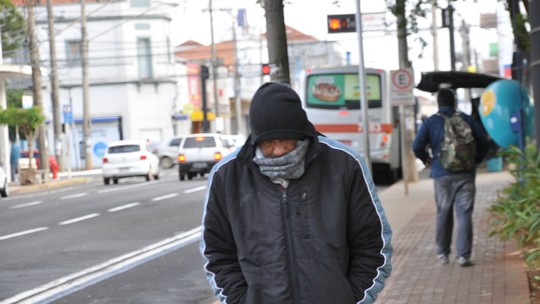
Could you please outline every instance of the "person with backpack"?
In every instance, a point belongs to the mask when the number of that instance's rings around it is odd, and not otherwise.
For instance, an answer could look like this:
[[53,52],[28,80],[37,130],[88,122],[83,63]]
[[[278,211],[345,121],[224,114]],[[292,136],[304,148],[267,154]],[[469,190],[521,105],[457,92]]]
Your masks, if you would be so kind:
[[455,210],[457,225],[456,252],[458,264],[463,267],[472,265],[471,258],[473,238],[473,230],[472,215],[474,207],[476,185],[475,187],[476,168],[477,164],[481,163],[487,153],[488,143],[487,136],[481,126],[470,116],[456,110],[456,95],[452,89],[440,89],[437,95],[438,112],[427,119],[417,133],[413,143],[413,149],[416,157],[431,169],[430,176],[434,181],[435,200],[437,209],[436,232],[437,260],[443,264],[449,263]]

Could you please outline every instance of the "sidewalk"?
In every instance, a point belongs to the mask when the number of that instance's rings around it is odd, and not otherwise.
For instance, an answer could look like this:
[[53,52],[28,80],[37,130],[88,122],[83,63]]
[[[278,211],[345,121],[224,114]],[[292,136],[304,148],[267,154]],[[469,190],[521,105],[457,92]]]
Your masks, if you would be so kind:
[[473,217],[474,224],[473,267],[460,267],[455,260],[455,247],[453,243],[450,263],[445,265],[436,262],[435,229],[435,206],[433,192],[433,180],[426,177],[423,170],[421,179],[417,182],[408,184],[408,195],[405,195],[405,186],[402,182],[396,183],[379,194],[393,231],[392,243],[394,248],[393,263],[393,271],[384,289],[379,295],[377,303],[382,304],[423,303],[454,304],[459,303],[468,304],[493,303],[522,304],[531,303],[527,275],[515,241],[503,242],[496,238],[488,236],[490,217],[487,208],[496,200],[498,191],[513,181],[513,177],[506,171],[500,172],[479,172],[476,181],[477,188],[475,206]]
[[67,172],[62,172],[58,174],[59,179],[55,180],[51,178],[47,183],[43,183],[27,185],[22,185],[18,182],[10,182],[9,187],[11,195],[15,194],[32,192],[40,190],[50,189],[63,187],[77,184],[86,183],[92,181],[92,176],[101,174],[101,169],[95,169],[91,170],[79,171],[74,171],[69,174],[69,177]]

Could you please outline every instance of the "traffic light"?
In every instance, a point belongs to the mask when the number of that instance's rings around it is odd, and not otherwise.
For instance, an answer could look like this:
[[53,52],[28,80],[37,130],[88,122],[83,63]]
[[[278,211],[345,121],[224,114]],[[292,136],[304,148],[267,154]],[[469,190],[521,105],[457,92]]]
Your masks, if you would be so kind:
[[341,15],[327,15],[327,25],[328,33],[337,33],[356,32],[355,14],[343,14]]
[[261,64],[261,69],[262,75],[270,75],[270,67],[268,63],[264,63],[266,64]]

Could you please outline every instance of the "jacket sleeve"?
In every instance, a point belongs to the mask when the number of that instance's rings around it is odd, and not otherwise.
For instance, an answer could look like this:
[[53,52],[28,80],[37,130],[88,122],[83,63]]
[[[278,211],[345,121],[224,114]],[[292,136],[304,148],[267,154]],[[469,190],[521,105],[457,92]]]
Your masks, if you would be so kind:
[[218,180],[214,178],[214,174],[209,175],[209,184],[203,214],[202,237],[200,245],[200,250],[205,263],[204,267],[207,279],[211,286],[217,299],[222,303],[244,303],[247,286],[240,267],[237,257],[237,250],[232,231],[230,227],[228,213],[222,198],[225,197],[220,184]]
[[416,157],[417,158],[421,160],[425,165],[426,163],[430,157],[426,149],[429,143],[429,136],[428,129],[426,125],[427,119],[421,126],[418,131],[414,140],[413,145],[413,150]]
[[392,269],[391,258],[393,251],[390,243],[392,232],[370,176],[366,173],[364,161],[359,158],[359,163],[363,169],[358,168],[352,178],[349,194],[349,215],[348,232],[350,257],[348,279],[357,303],[373,303],[384,286],[386,278],[390,275]]

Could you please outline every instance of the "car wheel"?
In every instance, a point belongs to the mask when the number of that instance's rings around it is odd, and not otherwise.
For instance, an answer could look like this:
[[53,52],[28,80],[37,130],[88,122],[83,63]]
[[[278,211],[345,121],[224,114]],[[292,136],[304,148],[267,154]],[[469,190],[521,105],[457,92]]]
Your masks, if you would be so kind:
[[174,164],[171,158],[167,157],[162,157],[160,160],[160,166],[163,168],[172,168]]
[[154,175],[154,180],[158,180],[159,178],[159,174],[158,173]]
[[184,181],[185,179],[185,173],[182,173],[180,170],[179,172],[179,177],[180,181]]
[[109,185],[110,183],[110,178],[104,178],[103,180],[105,185]]
[[113,183],[116,184],[118,184],[119,179],[116,177],[113,178]]
[[3,186],[0,190],[0,195],[3,197],[8,197],[9,195],[9,185],[7,179],[6,179]]
[[195,173],[188,173],[188,179],[190,180],[194,179],[192,178],[197,174]]

